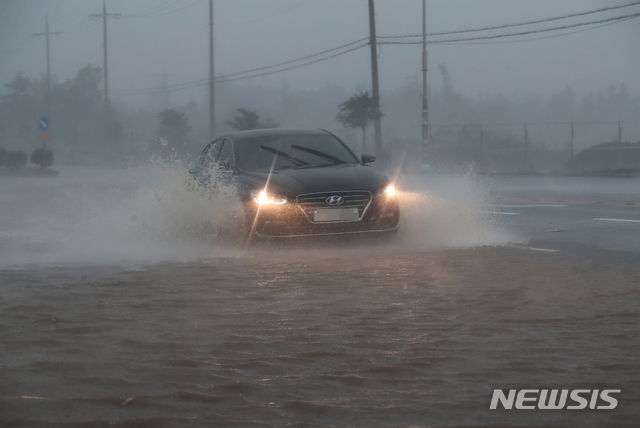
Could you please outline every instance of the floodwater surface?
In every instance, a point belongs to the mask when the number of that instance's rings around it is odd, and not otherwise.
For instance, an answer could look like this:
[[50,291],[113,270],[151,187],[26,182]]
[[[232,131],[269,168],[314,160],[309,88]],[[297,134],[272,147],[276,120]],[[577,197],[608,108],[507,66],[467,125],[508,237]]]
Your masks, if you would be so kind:
[[[638,255],[577,248],[571,251],[532,251],[515,231],[488,214],[487,190],[471,176],[407,178],[400,196],[403,209],[401,230],[395,236],[380,239],[308,241],[246,245],[232,238],[236,215],[231,192],[212,196],[185,190],[181,173],[72,169],[51,180],[0,180],[0,426],[124,426],[175,427],[196,426],[421,427],[434,426],[636,426],[640,412]],[[615,410],[489,410],[493,389],[621,389]]]

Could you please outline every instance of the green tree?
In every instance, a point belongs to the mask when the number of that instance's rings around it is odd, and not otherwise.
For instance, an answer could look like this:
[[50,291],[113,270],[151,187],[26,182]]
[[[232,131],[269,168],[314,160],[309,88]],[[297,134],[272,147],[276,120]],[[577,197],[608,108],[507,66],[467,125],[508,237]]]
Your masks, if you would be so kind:
[[276,128],[280,126],[271,120],[267,120],[266,122],[262,123],[260,122],[258,113],[252,110],[241,108],[236,109],[241,114],[238,116],[234,116],[231,121],[224,122],[229,126],[240,131],[246,130],[270,128]]
[[339,111],[335,119],[344,126],[351,128],[361,128],[363,137],[363,151],[366,152],[366,129],[370,123],[374,120],[382,117],[384,115],[380,111],[377,100],[371,96],[366,92],[359,91],[346,101],[338,106]]

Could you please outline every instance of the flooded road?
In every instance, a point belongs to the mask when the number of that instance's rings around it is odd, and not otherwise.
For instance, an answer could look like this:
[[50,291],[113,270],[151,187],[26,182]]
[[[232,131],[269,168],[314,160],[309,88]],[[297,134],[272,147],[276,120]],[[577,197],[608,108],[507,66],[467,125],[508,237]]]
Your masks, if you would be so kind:
[[[505,201],[518,196],[532,198],[526,183],[484,180],[471,176],[409,177],[404,180],[402,230],[390,239],[237,245],[223,231],[236,217],[226,194],[213,201],[183,190],[180,173],[73,169],[52,180],[0,180],[0,426],[203,426],[286,426],[387,427],[410,426],[637,426],[640,410],[639,254],[630,245],[622,252],[598,244],[598,237],[584,238],[591,246],[565,232],[548,233],[542,225],[561,220],[576,237],[591,229],[592,209],[616,210],[624,207],[579,205],[547,208]],[[614,410],[489,410],[493,389],[531,389],[622,389]],[[631,223],[623,223],[622,237],[635,233]],[[637,211],[615,212],[617,217],[636,218]],[[559,199],[546,184],[541,192]]]

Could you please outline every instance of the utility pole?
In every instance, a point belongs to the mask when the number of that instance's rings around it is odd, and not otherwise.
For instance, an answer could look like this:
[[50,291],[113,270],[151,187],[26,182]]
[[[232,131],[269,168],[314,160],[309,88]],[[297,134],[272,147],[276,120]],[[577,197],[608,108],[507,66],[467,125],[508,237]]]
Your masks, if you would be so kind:
[[377,51],[377,42],[375,24],[375,19],[374,0],[368,0],[369,8],[370,45],[371,53],[372,85],[372,95],[376,105],[377,114],[374,120],[374,136],[376,156],[380,157],[382,150],[381,122],[380,107],[379,85],[378,78]]
[[480,172],[482,173],[486,172],[485,165],[485,160],[484,139],[484,134],[482,124],[479,125],[480,143]]
[[214,44],[213,21],[213,0],[209,0],[209,72],[209,119],[210,137],[211,139],[215,138],[215,106],[214,91],[215,87],[214,76]]
[[169,94],[167,86],[167,72],[165,67],[163,75],[163,86],[162,101],[163,109],[168,109],[169,101]]
[[428,110],[427,87],[427,50],[426,27],[426,0],[422,0],[422,5],[422,82],[423,87],[422,102],[422,169],[426,171],[430,170],[429,157],[429,133]]
[[524,128],[524,155],[523,160],[524,168],[523,172],[526,173],[527,171],[527,167],[528,161],[527,156],[528,158],[528,131],[527,124],[525,121]]
[[571,121],[571,125],[570,142],[570,158],[573,158],[574,154],[574,126],[573,121]]
[[622,141],[622,129],[621,122],[619,119],[618,124],[618,141],[621,145]]
[[46,36],[46,53],[47,71],[46,94],[46,101],[45,99],[46,107],[46,116],[49,117],[51,112],[51,82],[50,59],[50,48],[49,35],[58,35],[62,33],[58,32],[50,32],[48,24],[48,15],[45,21],[45,33],[37,33],[33,36]]
[[118,19],[122,14],[108,14],[106,10],[106,0],[103,0],[103,12],[100,14],[94,14],[88,15],[90,19],[103,19],[103,46],[104,50],[103,54],[104,56],[103,60],[104,64],[104,95],[105,113],[109,114],[109,102],[108,79],[108,66],[107,43],[107,19],[110,15]]

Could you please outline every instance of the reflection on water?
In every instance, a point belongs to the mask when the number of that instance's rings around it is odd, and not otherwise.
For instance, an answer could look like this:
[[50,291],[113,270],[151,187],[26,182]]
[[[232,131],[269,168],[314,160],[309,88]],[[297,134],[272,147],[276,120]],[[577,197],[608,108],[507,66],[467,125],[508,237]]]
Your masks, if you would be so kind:
[[[534,415],[539,426],[602,426],[605,422],[633,426],[640,408],[638,401],[638,289],[633,278],[640,277],[640,268],[633,260],[597,254],[538,253],[511,247],[387,252],[381,249],[335,248],[332,254],[325,250],[257,246],[244,256],[216,258],[201,262],[155,264],[133,270],[120,265],[6,269],[1,271],[0,326],[1,360],[0,421],[26,426],[80,423],[84,426],[128,425],[157,426],[278,426],[307,423],[311,426],[490,426],[530,422]],[[493,388],[622,388],[618,410],[606,412],[513,412],[488,410]]]

